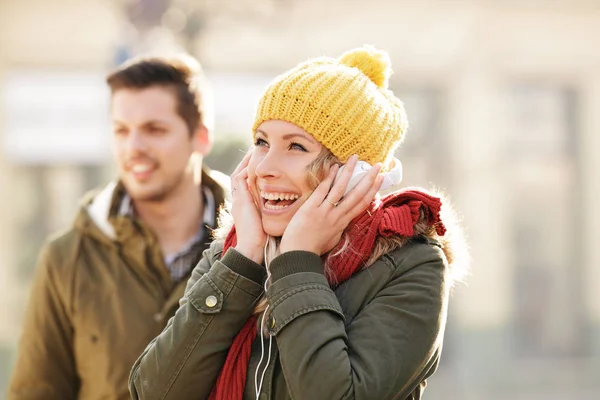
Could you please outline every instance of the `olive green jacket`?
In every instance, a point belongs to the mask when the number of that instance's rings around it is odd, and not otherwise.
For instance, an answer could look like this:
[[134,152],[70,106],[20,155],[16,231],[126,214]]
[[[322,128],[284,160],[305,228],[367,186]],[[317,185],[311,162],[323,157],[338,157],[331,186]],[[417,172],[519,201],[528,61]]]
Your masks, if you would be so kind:
[[[48,242],[43,249],[35,274],[14,370],[8,392],[9,400],[129,399],[127,380],[132,365],[150,341],[163,330],[169,318],[173,315],[184,292],[186,279],[176,285],[172,281],[155,235],[142,223],[116,213],[124,192],[122,185],[113,183],[84,202],[72,228]],[[203,184],[212,189],[217,205],[223,202],[229,180],[225,175],[206,170],[203,174]]]
[[[420,399],[428,377],[436,370],[441,352],[449,292],[448,264],[440,243],[433,238],[421,237],[412,240],[384,256],[334,289],[327,283],[321,258],[314,253],[295,251],[279,255],[271,263],[272,283],[267,292],[269,307],[265,326],[273,336],[272,352],[259,399],[281,400],[388,399]],[[130,378],[130,389],[133,399],[208,399],[233,339],[249,317],[263,292],[264,269],[231,248],[222,258],[222,243],[214,242],[193,271],[178,310],[165,329],[146,349],[134,365]],[[244,399],[256,399],[254,377],[261,354],[261,344],[258,336],[254,343],[245,386]],[[268,350],[268,337],[264,347]]]

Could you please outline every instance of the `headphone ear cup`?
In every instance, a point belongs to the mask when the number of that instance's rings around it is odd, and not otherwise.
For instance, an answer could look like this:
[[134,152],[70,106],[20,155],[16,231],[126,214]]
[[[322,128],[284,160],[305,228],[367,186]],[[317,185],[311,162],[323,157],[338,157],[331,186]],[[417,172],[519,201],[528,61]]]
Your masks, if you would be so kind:
[[401,162],[396,157],[393,161],[392,168],[388,172],[384,173],[384,179],[381,187],[379,193],[383,196],[396,190],[400,189],[400,185],[402,181],[403,175],[403,171]]

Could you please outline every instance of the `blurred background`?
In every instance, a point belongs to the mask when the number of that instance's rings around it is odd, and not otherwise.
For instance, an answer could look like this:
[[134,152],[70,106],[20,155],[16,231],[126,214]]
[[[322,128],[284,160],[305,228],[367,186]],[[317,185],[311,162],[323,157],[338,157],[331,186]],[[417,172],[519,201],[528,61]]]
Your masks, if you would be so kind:
[[216,147],[206,163],[230,173],[249,144],[254,105],[270,78],[308,58],[322,55],[337,56],[348,49],[368,43],[389,51],[395,72],[390,85],[406,106],[412,128],[398,154],[404,165],[406,184],[443,189],[461,214],[471,247],[472,265],[467,284],[456,287],[452,300],[442,363],[424,395],[426,399],[599,399],[600,395],[600,262],[595,229],[600,226],[599,194],[600,148],[600,0],[52,0],[0,0],[0,399],[4,394],[11,371],[30,283],[41,244],[47,235],[70,224],[82,193],[115,177],[110,151],[109,96],[103,80],[107,72],[132,55],[150,51],[184,49],[200,60],[214,89]]

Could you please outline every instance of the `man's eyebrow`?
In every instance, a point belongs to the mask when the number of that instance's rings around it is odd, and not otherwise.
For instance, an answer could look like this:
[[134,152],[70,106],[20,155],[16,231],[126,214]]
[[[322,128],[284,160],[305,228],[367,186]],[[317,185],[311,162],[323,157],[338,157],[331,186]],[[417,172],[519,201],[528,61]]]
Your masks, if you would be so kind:
[[[164,120],[156,119],[151,119],[153,120],[146,121],[142,124],[143,126],[147,125],[156,124],[161,124],[168,125],[168,121]],[[119,120],[114,120],[112,121],[113,125],[126,125],[128,124],[123,121]]]
[[159,124],[168,124],[168,122],[164,120],[156,119],[151,119],[153,120],[146,121],[144,124],[144,125]]

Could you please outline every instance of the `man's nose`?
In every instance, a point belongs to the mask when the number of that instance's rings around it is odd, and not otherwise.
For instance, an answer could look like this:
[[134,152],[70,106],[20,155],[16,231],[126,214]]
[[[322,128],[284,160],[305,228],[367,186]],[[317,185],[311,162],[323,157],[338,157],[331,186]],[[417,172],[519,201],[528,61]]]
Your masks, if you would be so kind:
[[127,144],[130,150],[135,151],[142,151],[146,150],[147,146],[143,132],[137,129],[132,129],[129,134]]

